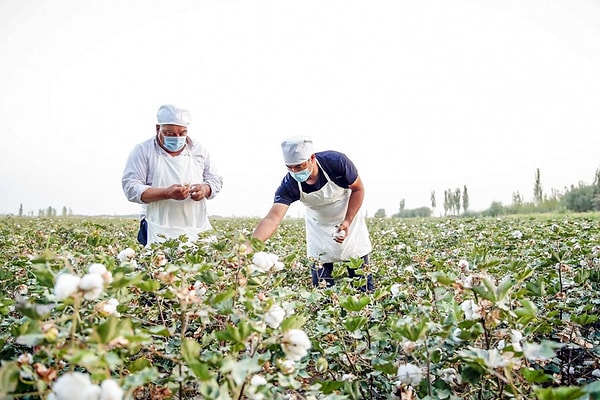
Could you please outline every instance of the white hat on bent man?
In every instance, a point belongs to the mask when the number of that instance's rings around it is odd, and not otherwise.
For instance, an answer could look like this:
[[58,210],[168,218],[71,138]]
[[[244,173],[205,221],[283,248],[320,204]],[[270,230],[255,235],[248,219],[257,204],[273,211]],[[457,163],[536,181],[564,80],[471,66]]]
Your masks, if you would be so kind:
[[309,159],[314,152],[313,143],[311,138],[304,136],[296,136],[284,140],[281,144],[285,165],[297,165],[302,163]]
[[170,105],[163,105],[158,109],[157,116],[157,123],[160,125],[168,124],[188,127],[191,121],[191,115],[189,110],[179,109],[178,107],[168,104]]

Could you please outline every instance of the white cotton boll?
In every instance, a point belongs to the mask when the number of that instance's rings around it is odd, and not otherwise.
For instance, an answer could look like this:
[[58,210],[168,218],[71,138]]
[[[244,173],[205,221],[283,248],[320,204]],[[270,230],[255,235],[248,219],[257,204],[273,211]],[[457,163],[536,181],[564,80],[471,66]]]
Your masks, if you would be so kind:
[[398,296],[400,292],[401,286],[400,284],[396,283],[397,284],[393,284],[390,289],[392,296],[393,297],[394,297]]
[[283,374],[290,374],[294,372],[295,370],[295,364],[293,360],[287,359],[285,359],[279,362],[278,361],[278,365]]
[[88,273],[100,275],[103,278],[104,282],[109,284],[113,282],[112,274],[103,264],[95,263],[90,265],[88,269]]
[[135,252],[136,251],[129,247],[120,252],[117,256],[117,259],[122,263],[132,261],[135,256]]
[[254,254],[252,261],[254,267],[253,269],[260,272],[266,273],[272,268],[273,264],[271,255],[265,252],[258,252]]
[[285,266],[283,262],[277,261],[276,261],[273,266],[272,269],[275,273],[276,272],[283,270]]
[[99,400],[101,397],[101,388],[97,385],[93,384],[91,385],[86,387],[82,392],[82,398],[85,400]]
[[54,288],[55,295],[59,301],[67,298],[71,296],[79,290],[80,277],[66,273],[58,275]]
[[94,300],[99,298],[103,291],[104,287],[104,280],[101,275],[90,273],[82,277],[79,283],[79,289],[84,292],[84,298],[90,300]]
[[517,352],[521,352],[522,350],[521,342],[523,338],[523,336],[521,332],[515,329],[511,330],[511,341],[513,348],[513,350]]
[[593,376],[597,378],[600,378],[600,369],[594,369],[591,374]]
[[521,239],[523,235],[521,231],[517,230],[514,230],[511,235],[512,235],[513,238],[517,239]]
[[108,315],[117,315],[117,308],[119,304],[118,300],[111,298],[103,304],[102,309],[103,313],[104,313]]
[[415,365],[410,363],[406,363],[408,364],[403,364],[399,366],[397,373],[398,377],[400,383],[407,385],[416,386],[422,381],[423,375],[421,369]]
[[88,273],[93,274],[103,275],[106,271],[107,273],[107,269],[103,264],[97,263],[92,263],[88,268]]
[[465,315],[465,319],[468,320],[473,320],[480,319],[481,315],[479,314],[480,308],[477,303],[476,303],[472,300],[468,299],[470,300],[466,300],[461,303],[461,308],[463,311]]
[[273,305],[267,312],[265,315],[265,323],[270,327],[274,329],[278,328],[285,317],[285,310],[278,305]]
[[108,380],[103,381],[101,385],[101,389],[100,400],[122,400],[123,398],[124,392],[115,380],[111,379],[106,379]]
[[461,259],[458,264],[462,271],[465,272],[470,271],[470,265],[468,261],[463,259]]
[[266,379],[262,376],[257,374],[255,375],[253,375],[250,381],[250,384],[253,386],[257,386],[266,385],[267,383]]
[[275,265],[276,262],[278,262],[278,258],[280,258],[276,255],[271,253],[267,253],[267,256],[269,260],[269,265],[270,263],[271,267]]
[[338,238],[344,238],[346,235],[346,231],[344,230],[342,230],[338,232],[338,226],[334,226],[336,227],[331,228],[330,232],[330,236],[335,239]]
[[294,361],[298,361],[308,353],[308,351],[311,347],[311,343],[308,337],[304,331],[297,329],[291,329],[285,333],[281,345],[284,352],[288,358]]
[[84,396],[87,388],[92,386],[91,380],[89,375],[78,372],[71,372],[63,375],[56,380],[52,387],[52,396],[57,400],[89,400]]
[[471,288],[473,287],[474,277],[473,275],[469,275],[463,279],[463,287],[466,288]]

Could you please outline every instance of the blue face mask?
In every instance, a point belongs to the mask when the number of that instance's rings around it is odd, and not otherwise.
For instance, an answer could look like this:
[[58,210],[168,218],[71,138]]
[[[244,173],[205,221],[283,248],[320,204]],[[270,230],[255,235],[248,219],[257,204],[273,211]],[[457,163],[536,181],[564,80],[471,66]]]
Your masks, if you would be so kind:
[[309,177],[311,173],[310,169],[307,166],[307,168],[301,171],[297,172],[290,171],[291,176],[296,180],[299,182],[302,182],[306,181]]
[[176,152],[182,149],[183,147],[186,143],[186,136],[163,136],[163,145],[168,151],[172,152]]

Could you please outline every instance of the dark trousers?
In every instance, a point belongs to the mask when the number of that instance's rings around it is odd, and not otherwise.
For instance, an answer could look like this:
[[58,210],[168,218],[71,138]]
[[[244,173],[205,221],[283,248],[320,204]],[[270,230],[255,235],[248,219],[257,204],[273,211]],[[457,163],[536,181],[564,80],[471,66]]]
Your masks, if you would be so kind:
[[147,243],[147,222],[145,218],[140,221],[140,225],[137,237],[138,242],[145,246]]
[[[332,274],[333,272],[333,262],[329,263],[325,263],[320,266],[313,264],[311,268],[312,282],[314,287],[319,287],[319,283],[324,280],[329,288],[335,284]],[[361,286],[360,291],[374,291],[374,286],[372,274],[368,274],[366,286]],[[346,266],[349,278],[361,278],[364,276],[355,272],[357,270]],[[369,261],[369,257],[368,254],[360,258],[363,258],[363,265],[368,265]]]

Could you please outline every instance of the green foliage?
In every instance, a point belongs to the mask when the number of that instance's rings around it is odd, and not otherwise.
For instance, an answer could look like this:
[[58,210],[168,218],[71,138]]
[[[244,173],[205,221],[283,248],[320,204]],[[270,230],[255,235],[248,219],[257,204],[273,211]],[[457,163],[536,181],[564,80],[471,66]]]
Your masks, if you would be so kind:
[[[528,218],[369,219],[374,249],[367,267],[359,258],[336,264],[336,286],[313,290],[310,278],[311,260],[306,259],[303,220],[287,219],[268,244],[247,238],[257,220],[214,219],[214,229],[194,244],[173,240],[146,250],[134,241],[138,221],[123,219],[50,219],[8,218],[0,220],[0,315],[0,398],[44,399],[58,376],[74,370],[87,372],[96,384],[113,377],[131,398],[226,399],[258,398],[383,399],[407,397],[412,390],[413,398],[542,399],[580,399],[600,393],[593,374],[597,338],[600,273],[600,217],[565,216]],[[84,276],[92,263],[102,263],[113,276],[97,299],[75,295],[59,301],[54,294],[55,279],[61,272]],[[285,347],[292,329],[305,332],[312,346],[306,353],[291,361]],[[261,250],[277,255],[285,267],[263,273],[251,268],[253,255]],[[374,275],[376,291],[364,294],[345,274],[346,265]],[[419,371],[420,380],[398,373],[404,365]],[[270,312],[280,306],[282,320],[274,322]],[[129,247],[136,256],[123,260],[120,253]],[[117,300],[116,310],[108,312],[108,300]]]

